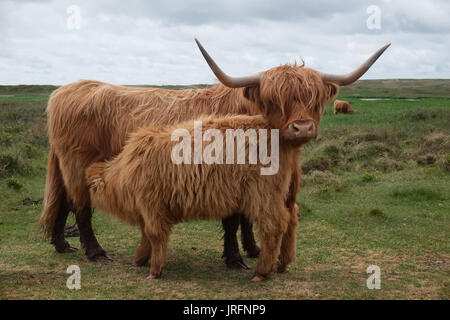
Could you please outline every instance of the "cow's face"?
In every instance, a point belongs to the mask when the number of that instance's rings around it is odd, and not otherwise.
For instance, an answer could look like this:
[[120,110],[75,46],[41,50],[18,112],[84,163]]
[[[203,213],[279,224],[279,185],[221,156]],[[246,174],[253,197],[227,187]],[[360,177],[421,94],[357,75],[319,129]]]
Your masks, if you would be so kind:
[[325,105],[335,97],[338,91],[338,86],[332,83],[324,83],[321,78],[320,73],[307,68],[295,66],[284,65],[269,70],[260,74],[261,78],[259,85],[245,88],[243,92],[245,98],[250,100],[256,104],[266,116],[273,127],[280,129],[281,135],[283,139],[297,145],[301,145],[316,137],[319,123],[324,112]]

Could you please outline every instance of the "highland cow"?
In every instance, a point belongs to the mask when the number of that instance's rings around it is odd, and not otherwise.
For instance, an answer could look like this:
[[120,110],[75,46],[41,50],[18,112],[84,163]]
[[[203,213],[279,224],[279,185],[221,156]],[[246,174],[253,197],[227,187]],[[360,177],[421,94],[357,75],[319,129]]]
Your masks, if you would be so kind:
[[348,101],[335,100],[334,103],[334,114],[340,114],[338,113],[349,114],[353,114],[354,112]]
[[[192,153],[183,153],[183,157],[189,157],[188,162],[174,163],[173,153],[178,142],[173,141],[174,132],[181,129],[186,131],[193,139],[189,139],[188,146],[195,149],[195,128],[191,121],[167,128],[145,127],[132,134],[121,153],[114,160],[92,164],[86,171],[86,182],[90,189],[91,201],[93,206],[132,225],[140,226],[142,234],[141,243],[136,256],[143,260],[150,258],[150,278],[159,278],[166,260],[166,253],[170,231],[173,225],[182,221],[204,219],[222,219],[230,216],[235,212],[242,212],[249,221],[258,225],[261,242],[261,251],[253,279],[262,281],[272,270],[283,272],[295,256],[295,231],[297,224],[297,212],[286,207],[285,203],[289,190],[293,168],[296,168],[300,151],[299,147],[317,134],[315,128],[307,132],[300,132],[288,140],[278,140],[278,130],[272,131],[273,125],[261,116],[229,116],[221,118],[201,118],[203,132],[213,129],[216,133],[214,144],[219,139],[224,151],[215,152],[216,162],[195,164]],[[240,130],[266,130],[266,139],[260,136],[258,149],[265,145],[272,158],[276,153],[278,164],[277,169],[265,175],[263,170],[267,168],[259,161],[239,164],[236,160],[244,154],[246,159],[250,159],[250,142],[247,138],[244,149],[235,148],[240,152],[232,152],[234,164],[229,164],[229,154],[226,155],[228,165],[224,162],[226,152],[234,149],[234,142],[228,139],[229,129]],[[204,148],[213,143],[200,140]],[[305,118],[296,122],[301,125],[311,118]],[[219,138],[216,132],[223,133]]]
[[[296,65],[285,65],[271,69],[253,76],[237,78],[226,75],[215,63],[201,45],[197,42],[202,53],[221,84],[206,89],[177,91],[151,88],[132,88],[112,85],[95,81],[81,81],[61,87],[51,95],[47,109],[50,149],[43,211],[41,217],[41,225],[58,252],[70,252],[75,251],[64,238],[64,226],[69,211],[74,211],[80,231],[80,240],[89,258],[94,259],[107,256],[97,241],[92,230],[89,190],[84,178],[84,170],[93,163],[110,159],[120,153],[129,134],[144,125],[173,125],[183,121],[195,119],[205,114],[218,116],[230,114],[263,115],[276,127],[284,124],[288,130],[283,138],[288,140],[299,131],[306,131],[318,125],[323,111],[323,101],[327,101],[336,95],[338,86],[351,84],[364,74],[389,45],[380,49],[361,66],[348,75],[335,75],[322,73]],[[239,262],[238,246],[235,238],[236,220],[224,224],[225,230],[225,245],[224,252],[227,258]],[[292,172],[290,192],[286,200],[286,208],[294,208],[300,169],[298,165]],[[301,124],[295,122],[306,109],[316,109],[313,119]],[[251,230],[251,225],[247,223],[241,225],[245,231]],[[253,238],[252,234],[242,232],[243,238]],[[227,228],[234,231],[227,233]]]
[[[64,238],[64,226],[69,211],[74,211],[80,231],[80,241],[90,259],[95,260],[104,257],[108,257],[97,241],[91,227],[91,210],[88,189],[84,179],[84,169],[94,162],[110,159],[120,152],[129,134],[140,127],[150,124],[161,125],[174,124],[206,114],[221,115],[253,112],[250,103],[240,103],[240,92],[221,86],[217,87],[213,90],[169,90],[150,88],[137,88],[117,86],[99,82],[83,80],[60,88],[51,95],[47,109],[50,152],[48,162],[46,188],[43,211],[41,217],[41,225],[58,252],[62,253],[75,251]],[[243,228],[246,239],[244,247],[250,255],[257,256],[259,250],[246,220],[242,219]],[[238,246],[232,243],[229,247],[236,250],[225,250],[227,265],[245,265],[239,254]],[[228,243],[237,242],[235,230],[233,237],[225,227],[225,237]],[[231,223],[224,222],[224,226],[231,225],[237,229],[235,225],[240,220],[230,216]]]

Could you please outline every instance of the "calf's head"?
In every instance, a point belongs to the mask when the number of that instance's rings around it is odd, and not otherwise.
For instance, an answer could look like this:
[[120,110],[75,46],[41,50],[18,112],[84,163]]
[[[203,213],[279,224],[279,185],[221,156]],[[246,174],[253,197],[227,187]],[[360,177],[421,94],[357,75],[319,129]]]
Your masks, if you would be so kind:
[[251,76],[241,77],[230,77],[222,71],[206,51],[197,39],[195,39],[203,56],[218,79],[223,85],[233,88],[242,88],[244,98],[254,103],[266,117],[272,126],[279,129],[283,139],[295,145],[301,145],[316,137],[319,124],[325,109],[325,105],[337,95],[339,87],[353,83],[363,75],[390,45],[386,45],[373,54],[365,63],[351,73],[344,75],[337,75],[327,74],[307,68],[302,65],[283,65]]

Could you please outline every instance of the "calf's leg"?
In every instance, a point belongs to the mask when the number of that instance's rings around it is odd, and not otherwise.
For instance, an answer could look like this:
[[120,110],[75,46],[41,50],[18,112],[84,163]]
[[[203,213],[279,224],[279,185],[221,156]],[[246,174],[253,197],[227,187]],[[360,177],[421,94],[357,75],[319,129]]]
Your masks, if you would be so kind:
[[298,215],[299,209],[296,203],[296,196],[299,191],[301,173],[301,169],[298,165],[293,172],[291,178],[289,191],[288,195],[286,199],[285,205],[289,212],[289,218],[286,233],[283,235],[280,253],[278,268],[277,272],[282,272],[286,271],[288,264],[295,260],[296,236],[296,229],[298,225]]
[[156,279],[161,277],[162,271],[167,259],[167,249],[171,225],[163,223],[157,221],[153,221],[150,225],[147,221],[145,228],[145,233],[151,245],[150,271],[150,275],[146,279]]
[[278,268],[277,272],[285,272],[288,265],[289,264],[294,261],[295,257],[296,247],[296,230],[298,223],[297,212],[298,214],[298,207],[296,203],[290,211],[290,218],[287,227],[287,229],[282,238],[279,260]]
[[265,279],[269,274],[271,272],[277,269],[282,237],[286,231],[289,218],[289,212],[284,206],[276,211],[278,214],[274,215],[270,212],[261,212],[261,218],[259,222],[259,232],[261,240],[261,250],[258,261],[252,281],[260,281]]
[[151,255],[151,244],[145,232],[145,227],[143,223],[140,225],[141,229],[141,239],[140,244],[136,251],[134,260],[134,264],[137,266],[143,266],[148,263],[149,260]]

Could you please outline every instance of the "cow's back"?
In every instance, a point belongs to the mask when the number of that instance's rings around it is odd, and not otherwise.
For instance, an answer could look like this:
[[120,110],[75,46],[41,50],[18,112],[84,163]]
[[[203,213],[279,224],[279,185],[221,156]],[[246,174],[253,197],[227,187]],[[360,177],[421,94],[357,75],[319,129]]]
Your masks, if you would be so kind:
[[96,161],[101,161],[112,157],[120,152],[130,133],[144,125],[171,125],[196,118],[201,115],[209,114],[255,113],[251,111],[247,112],[238,102],[230,103],[230,100],[239,101],[238,92],[219,86],[208,89],[198,90],[169,90],[154,88],[142,88],[118,86],[97,81],[82,80],[77,82],[63,86],[55,91],[51,96],[47,108],[49,136],[50,143],[60,152],[69,152],[81,154],[96,153]]
[[49,138],[50,144],[59,152],[70,152],[74,154],[96,154],[98,160],[106,159],[120,152],[125,142],[128,133],[133,130],[135,122],[132,116],[132,107],[138,105],[139,95],[126,94],[126,88],[112,85],[96,81],[83,80],[63,86],[55,91],[50,98],[47,109]]

